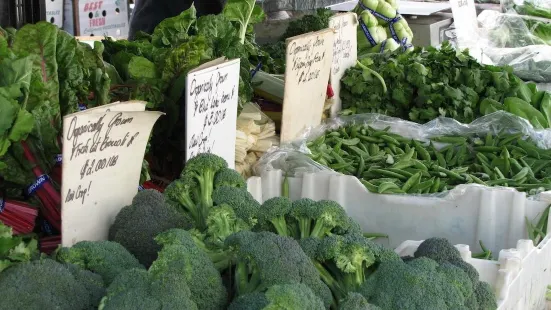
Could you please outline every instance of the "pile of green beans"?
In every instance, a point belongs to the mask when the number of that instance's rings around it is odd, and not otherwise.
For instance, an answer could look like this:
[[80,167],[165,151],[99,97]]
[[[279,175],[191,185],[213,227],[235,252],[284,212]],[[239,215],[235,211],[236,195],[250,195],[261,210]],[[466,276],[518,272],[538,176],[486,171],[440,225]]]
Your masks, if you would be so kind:
[[310,158],[340,173],[357,176],[367,189],[371,192],[386,194],[432,194],[447,191],[461,184],[475,183],[487,186],[501,186],[510,187],[533,195],[543,191],[551,190],[551,150],[542,149],[521,134],[509,134],[505,133],[495,134],[463,136],[444,136],[431,139],[430,143],[410,139],[390,132],[390,128],[378,130],[366,125],[351,125],[328,131],[323,135],[307,144],[312,153]]

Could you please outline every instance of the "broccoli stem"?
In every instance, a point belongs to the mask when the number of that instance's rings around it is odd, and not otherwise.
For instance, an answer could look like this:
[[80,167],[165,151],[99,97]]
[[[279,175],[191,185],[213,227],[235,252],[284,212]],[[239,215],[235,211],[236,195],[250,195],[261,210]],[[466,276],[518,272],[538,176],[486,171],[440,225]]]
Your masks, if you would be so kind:
[[243,262],[238,262],[236,266],[235,277],[235,285],[238,296],[254,292],[260,284],[260,276],[258,272],[255,272],[254,267],[251,275],[249,279],[249,268],[247,264]]
[[201,175],[197,175],[195,176],[199,184],[200,189],[201,193],[200,193],[202,209],[201,212],[201,217],[206,218],[211,207],[213,206],[212,195],[214,188],[214,182],[215,172],[211,169],[205,169]]
[[310,237],[311,221],[310,219],[299,219],[298,223],[299,223],[300,236],[302,240],[303,239]]
[[282,236],[288,236],[287,225],[285,218],[282,216],[281,216],[269,221],[272,223],[276,230],[277,234],[281,235]]
[[335,300],[339,300],[344,298],[345,296],[346,298],[347,293],[341,286],[339,282],[334,279],[334,278],[326,268],[320,263],[318,261],[312,260],[314,265],[318,271],[323,282],[329,287],[333,294]]
[[323,220],[317,220],[315,223],[314,227],[311,232],[310,237],[321,238],[325,237],[327,233],[328,230]]

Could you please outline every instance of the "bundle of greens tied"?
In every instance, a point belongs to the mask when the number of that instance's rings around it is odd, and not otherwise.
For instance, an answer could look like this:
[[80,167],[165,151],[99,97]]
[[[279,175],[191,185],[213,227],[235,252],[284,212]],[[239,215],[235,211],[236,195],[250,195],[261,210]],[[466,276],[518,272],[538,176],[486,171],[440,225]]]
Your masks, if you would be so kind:
[[343,115],[370,113],[378,113],[420,123],[425,123],[441,116],[455,119],[463,123],[469,123],[482,116],[498,111],[505,111],[528,120],[536,128],[549,128],[551,124],[551,93],[538,90],[536,84],[524,82],[514,74],[510,68],[482,65],[469,55],[467,50],[458,52],[446,41],[439,49],[433,47],[417,48],[413,52],[404,53],[398,50],[392,53],[372,54],[358,61],[357,65],[347,71],[341,82],[342,87],[340,95],[343,103]]
[[189,160],[180,177],[167,188],[164,194],[154,190],[141,191],[134,198],[131,204],[121,209],[109,231],[109,241],[81,241],[69,248],[61,248],[49,257],[30,257],[11,264],[0,273],[1,309],[26,310],[42,309],[79,310],[93,309],[106,310],[162,309],[251,310],[287,309],[384,310],[400,309],[405,305],[411,310],[442,309],[497,310],[496,297],[489,283],[481,282],[476,268],[462,260],[460,251],[443,238],[429,238],[422,243],[412,257],[401,257],[393,251],[373,242],[335,201],[291,200],[285,197],[274,197],[262,203],[257,202],[246,189],[245,180],[220,157],[210,154],[201,154]]
[[55,234],[61,230],[61,202],[59,190],[61,183],[61,120],[64,115],[78,111],[80,107],[92,107],[109,103],[108,93],[111,81],[110,76],[114,69],[102,60],[102,45],[98,43],[94,48],[80,43],[73,37],[50,23],[41,22],[33,25],[26,25],[17,31],[13,29],[0,29],[0,188],[2,194],[0,206],[4,223],[10,225],[16,233],[28,233],[33,231],[36,212],[31,205],[40,206],[40,217],[47,234]]
[[485,186],[505,186],[534,195],[551,189],[551,150],[541,149],[535,143],[521,133],[513,134],[507,133],[458,136],[443,136],[431,138],[429,142],[415,140],[390,132],[389,128],[378,130],[366,125],[350,125],[328,131],[323,135],[307,143],[312,159],[340,173],[357,176],[369,192],[387,194],[433,194],[450,190],[461,184],[477,184]]

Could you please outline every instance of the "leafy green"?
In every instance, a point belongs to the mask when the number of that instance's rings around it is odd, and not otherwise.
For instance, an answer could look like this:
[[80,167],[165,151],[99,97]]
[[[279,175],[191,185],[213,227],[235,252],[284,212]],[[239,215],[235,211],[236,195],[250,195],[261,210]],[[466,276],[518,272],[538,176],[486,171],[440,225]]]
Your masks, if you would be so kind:
[[[505,110],[527,119],[537,126],[549,127],[548,123],[538,110],[539,102],[536,89],[525,83],[512,73],[511,68],[482,65],[469,55],[468,51],[456,52],[449,43],[444,43],[440,49],[429,47],[424,49],[418,48],[411,52],[405,53],[398,51],[392,53],[374,54],[360,60],[357,66],[348,70],[342,80],[341,96],[344,110],[342,114],[379,113],[421,123],[430,121],[440,116],[450,117],[464,123],[469,123],[481,116],[500,110]],[[505,98],[519,98],[529,106],[521,108],[515,104],[504,106]]]
[[245,42],[247,32],[251,31],[251,26],[255,23],[261,22],[265,17],[265,15],[261,7],[257,5],[255,0],[228,0],[224,8],[223,15],[227,17],[231,21],[238,23],[239,27],[238,28],[239,37],[241,44],[244,44]]
[[38,255],[37,242],[35,239],[26,240],[22,237],[17,236],[13,236],[12,228],[7,226],[0,222],[0,272],[10,267],[15,264],[29,261],[33,258]]

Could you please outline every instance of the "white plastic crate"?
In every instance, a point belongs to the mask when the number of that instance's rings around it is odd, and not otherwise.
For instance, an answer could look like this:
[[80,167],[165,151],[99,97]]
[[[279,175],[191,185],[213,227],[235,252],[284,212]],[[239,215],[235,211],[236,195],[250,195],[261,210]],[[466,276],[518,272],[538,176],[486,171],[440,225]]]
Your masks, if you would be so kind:
[[[480,280],[487,282],[495,289],[498,305],[498,310],[542,310],[547,309],[547,303],[545,297],[547,285],[551,283],[551,236],[548,236],[535,248],[531,240],[519,240],[515,248],[500,251],[498,261],[491,261],[471,258],[471,252],[468,245],[456,245],[464,260],[475,267],[480,274]],[[405,241],[394,250],[401,256],[413,255],[422,241]]]
[[[340,203],[345,209],[362,227],[363,231],[384,233],[389,235],[386,246],[394,248],[401,255],[412,255],[422,241],[408,241],[421,240],[432,237],[443,237],[458,245],[464,259],[471,264],[479,271],[481,279],[489,283],[494,287],[498,301],[499,310],[542,310],[547,308],[545,297],[547,285],[551,284],[551,236],[546,237],[536,248],[528,239],[525,218],[536,220],[551,202],[551,193],[547,192],[540,195],[539,200],[528,199],[525,193],[497,188],[489,188],[477,186],[465,186],[443,198],[373,194],[367,191],[357,178],[329,172],[321,172],[288,179],[291,199],[310,198],[316,200],[329,199]],[[281,187],[284,177],[280,170],[266,172],[262,177],[253,177],[248,179],[248,189],[255,198],[261,202],[281,194]],[[471,258],[471,251],[476,252],[480,251],[479,240],[483,241],[486,247],[494,253],[499,253],[498,262]]]
[[[289,179],[291,199],[308,198],[316,200],[328,199],[336,201],[344,207],[348,214],[356,220],[366,232],[383,233],[389,236],[385,245],[394,248],[407,240],[423,240],[435,236],[444,237],[454,244],[467,244],[475,252],[480,249],[479,244],[480,239],[494,254],[501,250],[516,247],[518,240],[528,239],[525,217],[532,220],[537,218],[551,202],[551,193],[547,192],[540,195],[539,200],[528,199],[525,193],[499,188],[491,188],[469,185],[453,191],[444,198],[403,195],[386,195],[370,193],[355,177],[326,172],[311,174],[305,174],[301,177]],[[261,177],[253,177],[248,180],[248,189],[257,200],[262,202],[281,193],[281,185],[284,179],[281,171],[275,170],[267,172]]]

